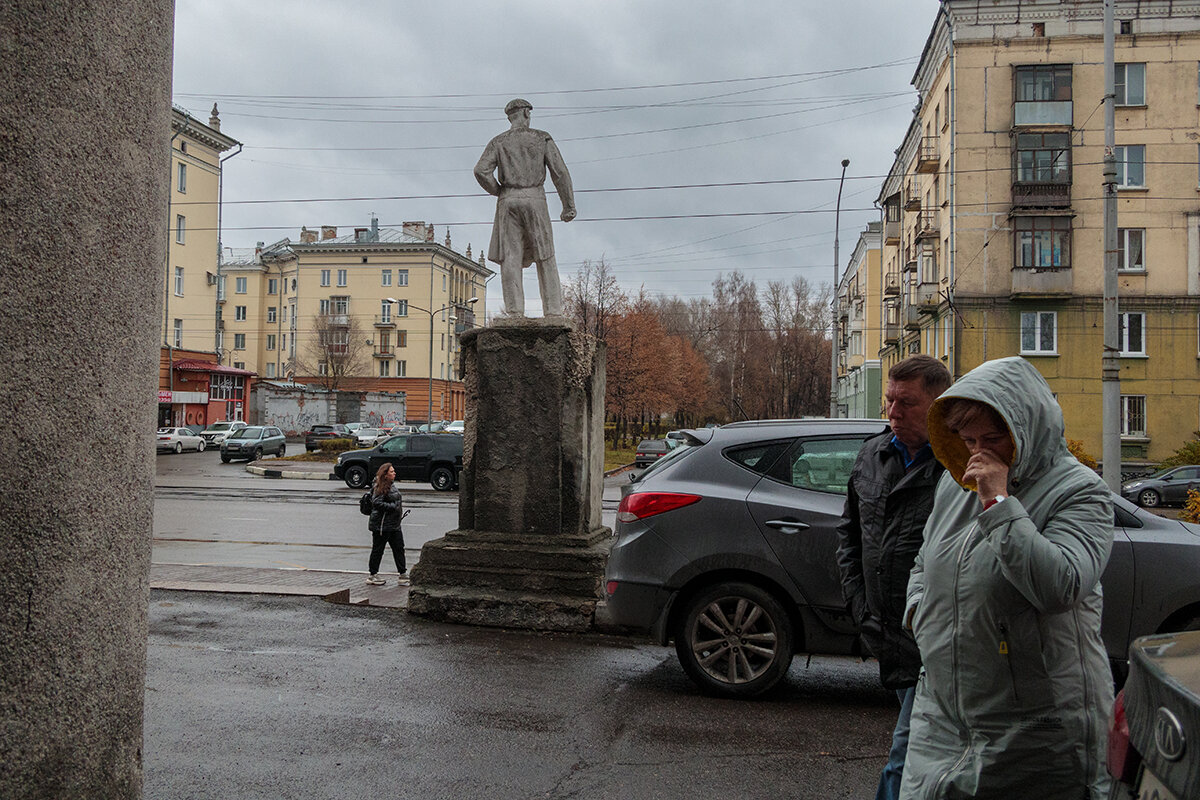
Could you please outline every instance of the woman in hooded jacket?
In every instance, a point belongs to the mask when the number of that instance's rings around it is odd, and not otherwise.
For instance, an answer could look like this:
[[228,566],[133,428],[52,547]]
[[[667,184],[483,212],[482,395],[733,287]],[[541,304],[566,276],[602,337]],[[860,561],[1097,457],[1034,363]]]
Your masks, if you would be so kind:
[[1108,797],[1108,779],[1104,764],[1107,720],[1112,704],[1112,679],[1100,632],[1102,601],[1100,579],[1113,542],[1112,496],[1100,478],[1070,455],[1065,443],[1062,412],[1040,372],[1020,357],[986,362],[966,375],[936,400],[929,411],[929,434],[935,455],[945,468],[909,584],[905,617],[913,631],[924,665],[916,690],[910,738],[901,791],[901,798],[988,798],[1058,800]]
[[373,483],[371,493],[372,510],[367,524],[372,535],[372,547],[369,559],[369,576],[365,582],[375,585],[383,585],[387,582],[377,575],[386,545],[391,547],[400,582],[406,577],[407,572],[401,522],[403,517],[402,498],[399,488],[394,485],[395,471],[391,464],[384,464],[379,469]]

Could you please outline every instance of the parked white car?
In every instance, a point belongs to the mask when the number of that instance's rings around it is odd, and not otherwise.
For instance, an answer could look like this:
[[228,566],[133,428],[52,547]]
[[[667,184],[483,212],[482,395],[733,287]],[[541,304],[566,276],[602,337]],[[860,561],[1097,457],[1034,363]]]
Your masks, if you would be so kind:
[[211,424],[199,434],[207,447],[218,447],[226,438],[232,432],[247,426],[247,423],[240,421],[219,421]]
[[442,431],[446,432],[462,434],[465,432],[465,420],[456,420],[449,423]]
[[388,431],[375,428],[364,428],[357,429],[354,434],[358,446],[366,448],[372,447],[380,440],[387,438],[391,435]]
[[178,454],[187,449],[202,452],[205,448],[205,440],[187,428],[177,428],[171,427],[158,429],[156,439],[156,451],[172,451]]

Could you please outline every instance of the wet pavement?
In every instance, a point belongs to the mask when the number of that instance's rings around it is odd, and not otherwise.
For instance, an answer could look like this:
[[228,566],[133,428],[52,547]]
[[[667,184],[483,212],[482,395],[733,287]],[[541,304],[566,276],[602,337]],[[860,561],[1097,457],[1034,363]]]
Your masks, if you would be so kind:
[[843,658],[798,658],[778,693],[756,702],[720,700],[701,695],[684,675],[671,650],[640,639],[597,635],[543,634],[432,623],[393,609],[330,604],[317,598],[153,590],[150,599],[144,754],[146,800],[217,798],[602,798],[846,798],[871,796],[884,761],[896,712],[894,700],[879,687],[876,665]]

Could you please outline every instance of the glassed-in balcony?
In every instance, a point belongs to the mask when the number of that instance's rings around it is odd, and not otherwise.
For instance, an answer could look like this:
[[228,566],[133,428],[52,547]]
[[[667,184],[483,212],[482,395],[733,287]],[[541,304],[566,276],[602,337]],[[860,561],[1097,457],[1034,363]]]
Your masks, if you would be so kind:
[[1071,126],[1073,122],[1073,102],[1069,100],[1053,101],[1040,100],[1036,101],[1014,101],[1014,126],[1054,125]]

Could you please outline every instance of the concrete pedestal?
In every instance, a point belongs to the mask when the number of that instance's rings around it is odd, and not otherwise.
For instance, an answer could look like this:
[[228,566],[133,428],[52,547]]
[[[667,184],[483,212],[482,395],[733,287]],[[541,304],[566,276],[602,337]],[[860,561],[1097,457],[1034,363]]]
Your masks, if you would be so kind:
[[458,529],[424,545],[420,561],[413,569],[409,611],[436,619],[484,625],[551,630],[587,630],[599,598],[610,536],[600,518],[603,472],[604,349],[590,337],[575,332],[565,319],[518,319],[466,333],[462,338],[466,394],[466,428]]

